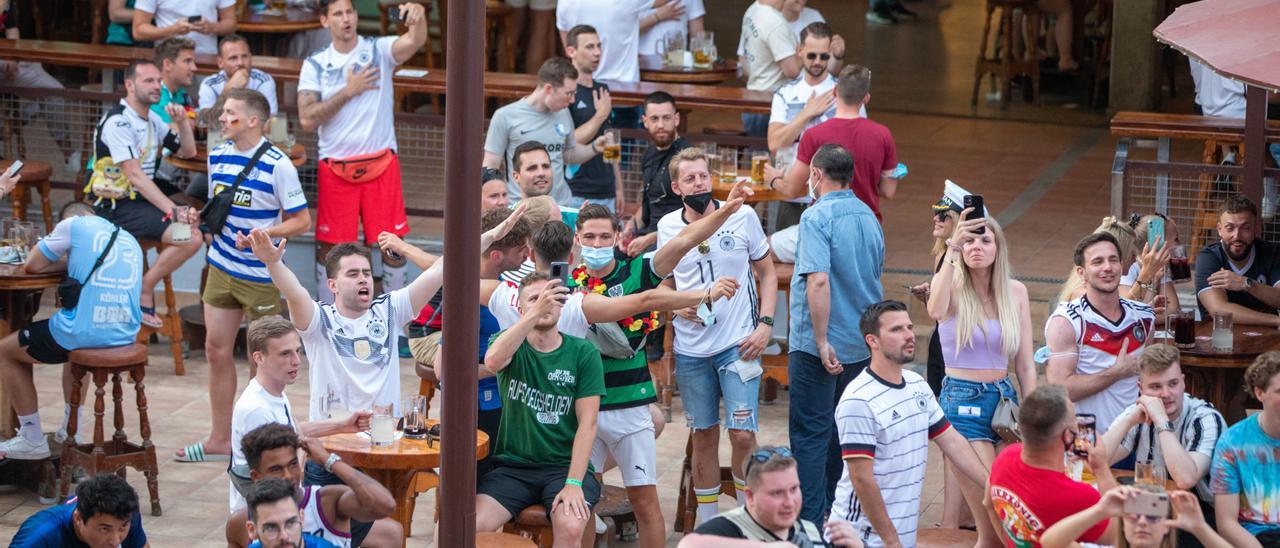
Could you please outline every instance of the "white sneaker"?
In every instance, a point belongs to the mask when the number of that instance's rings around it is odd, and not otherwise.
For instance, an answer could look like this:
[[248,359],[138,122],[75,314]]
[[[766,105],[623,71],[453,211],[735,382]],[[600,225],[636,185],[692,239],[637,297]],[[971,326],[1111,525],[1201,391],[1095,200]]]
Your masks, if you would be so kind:
[[[53,440],[60,444],[65,444],[68,438],[66,429],[65,427],[59,429],[54,435]],[[77,445],[81,445],[84,443],[80,432],[76,433],[74,443]]]
[[3,454],[3,458],[17,460],[42,460],[50,457],[50,449],[47,440],[43,438],[38,442],[31,442],[21,435],[18,435],[10,439],[0,442],[0,454]]
[[64,168],[67,173],[72,175],[76,174],[80,171],[85,169],[85,167],[81,162],[82,156],[80,151],[76,151],[68,155]]
[[597,535],[604,534],[607,532],[607,525],[602,519],[599,515],[594,515],[595,521],[595,531]]

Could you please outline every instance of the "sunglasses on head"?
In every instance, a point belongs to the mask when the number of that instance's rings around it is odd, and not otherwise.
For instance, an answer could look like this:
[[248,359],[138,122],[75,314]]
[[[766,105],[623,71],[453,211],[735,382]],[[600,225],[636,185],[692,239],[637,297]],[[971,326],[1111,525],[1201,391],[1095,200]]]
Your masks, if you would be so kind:
[[811,52],[806,54],[806,58],[811,61],[816,59],[820,59],[823,61],[828,61],[832,56],[828,53],[817,53]]
[[751,454],[751,459],[747,464],[744,474],[748,474],[752,466],[756,463],[764,463],[768,461],[775,455],[782,458],[788,458],[792,457],[792,452],[786,447],[778,446],[780,447],[763,448],[758,450]]

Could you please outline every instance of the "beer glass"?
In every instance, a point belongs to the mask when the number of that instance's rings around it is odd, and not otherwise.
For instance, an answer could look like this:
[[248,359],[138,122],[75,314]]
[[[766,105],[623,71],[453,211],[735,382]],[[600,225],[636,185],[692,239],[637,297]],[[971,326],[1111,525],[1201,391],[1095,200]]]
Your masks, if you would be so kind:
[[732,184],[736,182],[737,178],[738,152],[736,148],[728,147],[719,148],[720,180],[721,183]]
[[757,151],[752,154],[751,161],[751,180],[754,185],[764,185],[764,166],[770,159],[767,151]]
[[605,144],[603,152],[603,158],[606,163],[616,164],[620,162],[621,154],[621,142],[620,131],[617,129],[609,129],[604,131],[603,135],[605,138]]

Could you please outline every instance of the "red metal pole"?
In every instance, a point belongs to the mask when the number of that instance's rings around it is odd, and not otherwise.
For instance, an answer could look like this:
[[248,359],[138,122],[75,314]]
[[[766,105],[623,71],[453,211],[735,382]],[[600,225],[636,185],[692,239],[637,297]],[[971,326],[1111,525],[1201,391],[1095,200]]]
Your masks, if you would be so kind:
[[1244,155],[1243,162],[1244,173],[1242,189],[1242,193],[1261,208],[1263,195],[1263,174],[1267,152],[1265,137],[1267,118],[1267,93],[1266,89],[1246,84],[1246,105],[1245,132],[1243,144]]
[[472,547],[475,543],[475,453],[477,414],[477,357],[479,313],[475,298],[479,290],[480,195],[478,191],[482,159],[484,47],[483,38],[484,2],[472,0],[448,0],[446,68],[445,172],[446,176],[444,253],[447,258],[444,269],[445,284],[451,297],[444,300],[445,314],[442,363],[449,381],[447,390],[442,390],[442,437],[441,486],[437,496],[448,503],[440,504],[439,534],[440,546],[451,548]]

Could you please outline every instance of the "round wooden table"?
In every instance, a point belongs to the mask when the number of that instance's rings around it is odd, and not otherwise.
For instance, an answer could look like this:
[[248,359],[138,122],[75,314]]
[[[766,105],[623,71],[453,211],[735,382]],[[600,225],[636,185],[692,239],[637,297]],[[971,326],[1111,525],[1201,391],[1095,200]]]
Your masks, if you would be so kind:
[[[60,271],[32,274],[21,272],[21,265],[11,264],[0,264],[0,309],[3,309],[3,317],[0,321],[0,337],[4,337],[30,324],[39,308],[42,293],[44,289],[57,286],[66,276],[66,271]],[[16,419],[11,408],[9,392],[0,380],[0,436],[9,437],[16,424]]]
[[[1233,397],[1241,391],[1244,371],[1258,355],[1271,350],[1280,349],[1280,330],[1265,326],[1237,324],[1233,326],[1233,350],[1229,352],[1214,351],[1211,343],[1212,321],[1201,321],[1196,324],[1196,346],[1190,349],[1180,349],[1181,357],[1180,364],[1186,377],[1187,393],[1210,402],[1221,412],[1230,424],[1244,419],[1244,405],[1232,406]],[[1173,344],[1172,339],[1153,339],[1152,343]]]
[[[441,465],[440,441],[430,443],[426,440],[398,439],[390,446],[375,447],[366,435],[343,433],[322,438],[325,449],[336,454],[387,488],[396,499],[397,510],[393,516],[403,527],[406,538],[410,535],[412,518],[417,494],[439,485],[439,476],[431,470]],[[487,434],[477,429],[475,455],[478,460],[487,455],[489,442]],[[437,420],[429,420],[429,425],[437,424]]]
[[318,12],[306,9],[290,7],[285,9],[283,14],[277,12],[254,9],[250,9],[244,17],[238,18],[236,27],[238,32],[268,34],[294,33],[321,28],[322,26]]
[[672,67],[664,65],[662,55],[639,55],[640,71],[640,80],[651,82],[674,83],[709,85],[716,85],[736,77],[737,65],[736,61],[726,60],[713,64],[710,68]]
[[[765,185],[757,185],[752,183],[748,183],[747,187],[753,191],[753,196],[744,199],[744,203],[751,204],[774,201],[781,201],[793,198]],[[712,184],[713,197],[718,200],[726,200],[734,187],[734,183],[721,183],[718,179]]]
[[[207,146],[198,142],[197,147],[198,151],[196,155],[190,158],[179,158],[175,156],[167,156],[166,161],[178,168],[183,170],[202,173],[207,173],[208,158],[207,153]],[[306,162],[307,158],[305,146],[300,143],[295,143],[289,152],[290,159],[295,167],[299,167]]]

